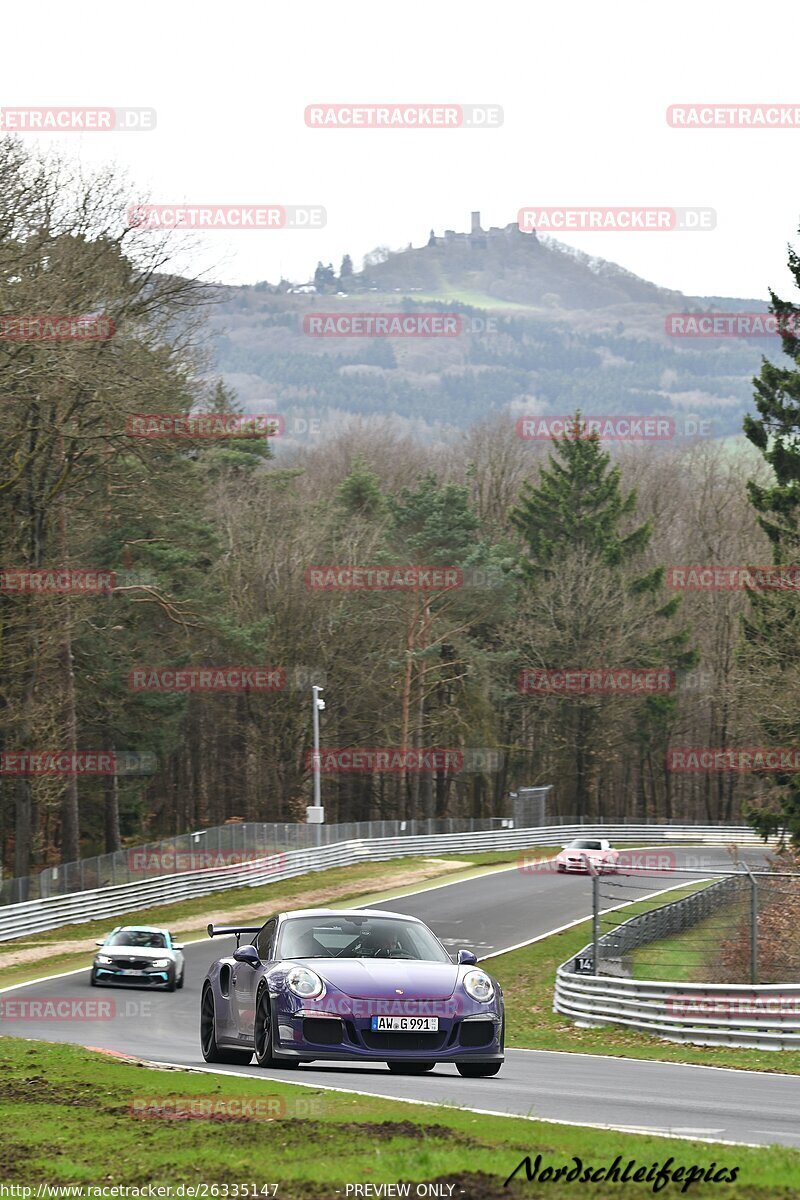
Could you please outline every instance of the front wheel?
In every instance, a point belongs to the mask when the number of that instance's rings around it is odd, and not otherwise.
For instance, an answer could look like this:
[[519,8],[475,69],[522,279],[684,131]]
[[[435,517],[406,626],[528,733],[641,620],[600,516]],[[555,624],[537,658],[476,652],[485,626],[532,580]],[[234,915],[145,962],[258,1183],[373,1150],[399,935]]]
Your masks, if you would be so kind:
[[260,994],[257,1002],[254,1026],[254,1036],[255,1056],[258,1066],[265,1068],[274,1067],[276,1063],[272,1052],[272,1030],[271,1009],[268,988],[265,987]]
[[90,986],[94,987],[98,986],[96,974],[93,968],[90,972]]
[[222,1063],[233,1065],[246,1065],[250,1063],[253,1051],[222,1048],[218,1046],[216,1039],[215,1012],[214,1000],[211,987],[207,986],[204,991],[201,1008],[201,1049],[205,1062]]
[[390,1061],[386,1063],[391,1073],[413,1075],[422,1074],[432,1070],[436,1064],[435,1062],[419,1061]]
[[185,973],[185,968],[181,973],[180,977],[177,982],[176,986],[178,990],[182,989],[184,985]]
[[478,1062],[472,1063],[466,1062],[456,1064],[458,1072],[465,1077],[486,1077],[496,1075],[500,1070],[503,1062]]

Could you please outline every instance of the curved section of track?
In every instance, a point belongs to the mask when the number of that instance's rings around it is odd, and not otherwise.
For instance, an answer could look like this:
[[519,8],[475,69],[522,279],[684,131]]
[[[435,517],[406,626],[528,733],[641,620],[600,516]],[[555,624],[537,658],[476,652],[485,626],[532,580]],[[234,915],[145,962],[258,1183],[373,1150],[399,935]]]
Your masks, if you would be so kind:
[[[509,1049],[502,1073],[490,1079],[463,1079],[448,1065],[422,1077],[392,1075],[382,1066],[314,1063],[291,1073],[263,1071],[255,1066],[229,1069],[233,1072],[414,1101],[451,1103],[480,1110],[580,1124],[601,1124],[631,1132],[654,1132],[732,1142],[800,1146],[800,1077],[588,1055]],[[186,945],[186,987],[173,994],[117,989],[90,989],[87,969],[4,991],[0,1033],[98,1047],[178,1066],[204,1068],[198,1041],[200,986],[209,962],[230,950],[223,939]],[[450,949],[466,944],[482,957],[511,948],[590,914],[592,889],[588,879],[543,873],[524,874],[512,868],[457,883],[446,884],[373,906],[424,918]],[[101,1018],[84,1017],[81,1004],[72,1020],[41,1020],[10,1002],[55,999],[109,1001]],[[702,855],[699,879],[713,866],[728,867],[731,861],[723,849],[704,847],[676,851],[678,865],[695,865]],[[655,875],[626,880],[626,897],[644,896],[691,877]],[[741,856],[752,865],[763,862],[762,850],[745,850]],[[780,1052],[775,1053],[775,1070],[780,1071]]]

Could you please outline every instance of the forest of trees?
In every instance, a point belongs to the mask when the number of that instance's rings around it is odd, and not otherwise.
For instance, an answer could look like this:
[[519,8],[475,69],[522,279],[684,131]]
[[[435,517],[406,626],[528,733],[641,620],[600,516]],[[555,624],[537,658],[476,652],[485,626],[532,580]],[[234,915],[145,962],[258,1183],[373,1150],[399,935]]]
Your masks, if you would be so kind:
[[[348,298],[262,293],[255,287],[224,288],[210,319],[218,337],[215,359],[219,370],[242,381],[250,397],[275,396],[282,411],[340,412],[361,416],[395,416],[412,421],[421,432],[426,424],[465,429],[488,413],[517,403],[519,416],[520,398],[536,399],[537,411],[560,414],[580,408],[591,413],[615,412],[624,396],[625,411],[711,419],[715,436],[738,435],[765,343],[764,338],[694,339],[666,337],[663,331],[667,308],[582,311],[573,322],[566,311],[549,319],[538,311],[498,310],[489,314],[457,300],[433,301],[387,293],[378,301],[372,293],[348,292]],[[437,310],[462,313],[467,331],[463,337],[394,340],[314,338],[303,333],[303,316],[310,311],[352,311],[359,306],[367,309],[387,306],[402,311]],[[697,308],[696,301],[673,302],[673,308]],[[735,302],[725,300],[724,309],[732,310]]]
[[[552,783],[551,811],[570,816],[728,821],[759,808],[762,828],[779,818],[800,830],[797,774],[667,771],[668,746],[800,745],[800,598],[797,591],[677,590],[668,586],[671,565],[791,563],[797,559],[800,512],[800,344],[786,332],[784,368],[765,363],[741,442],[606,446],[575,431],[553,445],[520,442],[509,413],[492,414],[445,448],[426,445],[373,421],[354,420],[327,441],[275,458],[267,438],[131,437],[127,419],[138,413],[235,412],[237,401],[214,376],[207,355],[208,287],[171,271],[170,244],[127,227],[127,187],[110,172],[87,181],[5,139],[0,142],[0,313],[18,318],[42,314],[108,318],[115,333],[95,340],[0,337],[0,571],[0,751],[135,751],[153,760],[143,774],[0,774],[2,872],[11,876],[166,834],[236,820],[301,821],[310,800],[311,682],[325,684],[322,748],[448,748],[496,755],[467,754],[462,771],[363,771],[323,776],[326,820],[505,815],[516,787]],[[649,668],[675,671],[675,690],[640,694],[532,694],[519,688],[520,671],[538,668]],[[232,666],[281,668],[286,685],[271,691],[145,692],[129,686],[133,668]],[[311,567],[423,565],[460,571],[459,586],[404,590],[318,589],[308,585]],[[9,585],[9,572],[114,571],[116,586],[94,594],[34,592]]]

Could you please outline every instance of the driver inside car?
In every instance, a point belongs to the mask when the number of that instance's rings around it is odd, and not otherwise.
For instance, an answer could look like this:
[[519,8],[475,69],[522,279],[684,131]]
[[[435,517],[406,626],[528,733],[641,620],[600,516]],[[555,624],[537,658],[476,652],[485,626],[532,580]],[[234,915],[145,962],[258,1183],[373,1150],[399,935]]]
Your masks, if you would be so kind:
[[383,958],[391,957],[393,953],[402,950],[399,941],[386,927],[371,930],[362,937],[360,947],[361,953],[368,957]]

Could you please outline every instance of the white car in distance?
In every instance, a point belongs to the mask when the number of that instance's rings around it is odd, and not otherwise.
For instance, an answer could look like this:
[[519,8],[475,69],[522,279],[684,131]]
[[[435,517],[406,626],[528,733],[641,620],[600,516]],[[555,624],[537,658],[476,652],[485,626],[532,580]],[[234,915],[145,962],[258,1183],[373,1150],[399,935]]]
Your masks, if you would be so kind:
[[612,848],[609,839],[593,838],[577,838],[567,845],[555,858],[558,873],[591,873],[589,863],[599,873],[617,872],[619,852]]

